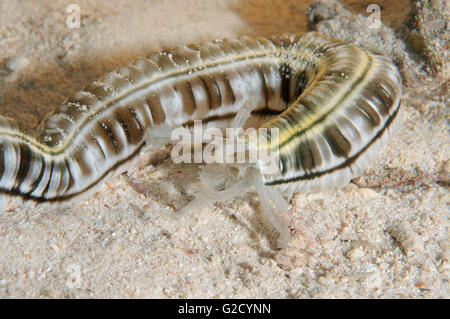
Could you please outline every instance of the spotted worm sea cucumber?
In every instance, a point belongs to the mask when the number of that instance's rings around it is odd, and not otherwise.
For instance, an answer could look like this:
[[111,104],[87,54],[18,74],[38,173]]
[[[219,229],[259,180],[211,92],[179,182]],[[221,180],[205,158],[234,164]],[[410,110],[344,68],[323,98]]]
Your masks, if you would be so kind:
[[350,179],[358,175],[389,135],[398,117],[401,91],[401,78],[396,68],[388,59],[335,39],[316,33],[267,37],[244,37],[232,40],[218,40],[201,45],[186,45],[152,54],[106,75],[72,96],[41,122],[36,133],[23,129],[12,119],[0,116],[0,201],[15,200],[27,203],[68,203],[94,191],[108,178],[126,170],[132,163],[146,143],[147,130],[163,125],[178,126],[200,120],[212,122],[232,118],[250,97],[255,103],[251,117],[262,122],[257,127],[278,128],[281,133],[277,142],[279,174],[262,175],[262,182],[283,191],[320,191],[348,183]]

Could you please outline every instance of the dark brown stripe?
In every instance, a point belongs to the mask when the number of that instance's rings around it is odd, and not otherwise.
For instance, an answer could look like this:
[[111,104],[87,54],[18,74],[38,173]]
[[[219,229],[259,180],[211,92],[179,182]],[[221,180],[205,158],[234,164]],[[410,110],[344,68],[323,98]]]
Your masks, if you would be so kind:
[[202,76],[198,76],[197,78],[199,79],[201,84],[203,86],[203,90],[205,93],[206,98],[207,96],[207,105],[210,110],[211,108],[211,96],[206,83]]
[[142,140],[143,136],[143,132],[141,129],[139,124],[134,116],[130,113],[128,108],[120,108],[116,110],[116,117],[118,121],[126,133],[127,135],[127,140],[129,144],[133,145],[137,145]]
[[[38,157],[41,163],[40,168],[39,176],[37,178],[30,186],[30,191],[25,195],[27,196],[31,196],[31,195],[36,189],[39,185],[44,174],[46,167],[46,166],[43,160],[42,156],[36,154],[35,158]],[[19,191],[18,189],[17,191]]]
[[[106,156],[107,157],[116,153],[116,149],[111,137],[110,136],[105,129],[101,123],[97,123],[97,125],[93,126],[92,130],[91,135],[93,138],[95,135],[95,139],[99,146],[101,150]],[[100,139],[103,143],[103,146],[99,141]]]
[[218,104],[218,106],[221,106],[222,104],[222,94],[219,86],[216,80],[216,78],[215,76],[211,76],[211,80],[217,94]]
[[145,100],[141,103],[137,103],[132,107],[128,106],[128,108],[133,115],[136,119],[139,124],[140,127],[143,135],[145,134],[145,130],[152,125],[152,121],[150,109],[146,101]]
[[279,159],[279,164],[280,172],[283,176],[287,171],[287,161],[286,157],[282,154],[280,154]]
[[286,105],[290,103],[291,99],[291,87],[290,89],[291,83],[292,70],[291,68],[288,64],[284,63],[282,63],[279,69],[280,76],[281,80],[281,97],[286,104]]
[[160,97],[156,92],[148,97],[145,100],[150,109],[150,113],[152,116],[153,123],[154,125],[158,125],[162,123],[166,120],[165,112],[164,111],[161,102]]
[[391,94],[386,90],[384,86],[375,81],[373,81],[369,84],[368,89],[372,91],[372,93],[375,99],[373,100],[374,102],[377,106],[380,112],[383,116],[387,116],[388,115],[391,108],[392,108],[393,102]]
[[19,153],[17,158],[19,161],[19,166],[18,170],[16,174],[15,181],[13,188],[19,188],[21,184],[27,175],[28,173],[32,157],[31,151],[28,145],[25,145],[21,143],[18,145]]
[[[69,163],[67,159],[64,160],[64,165],[67,169],[68,177],[68,181],[66,189],[66,192],[71,190],[70,189],[73,187],[74,183],[74,180],[72,176],[72,174]],[[102,151],[103,153],[103,150]]]
[[374,127],[378,127],[381,123],[381,118],[378,112],[371,103],[369,103],[365,97],[361,97],[357,100],[356,104],[359,109],[368,117],[371,123]]
[[191,85],[189,81],[179,81],[174,87],[175,91],[180,95],[182,102],[183,113],[185,113],[189,115],[193,114],[197,107],[195,98],[192,89]]
[[107,123],[108,120],[104,120],[100,122],[99,122],[97,126],[98,126],[103,133],[104,134],[98,134],[102,137],[104,137],[104,141],[105,141],[107,145],[112,145],[114,150],[114,153],[117,154],[118,152],[118,146],[114,136],[111,130],[109,125]]
[[135,109],[129,106],[128,105],[127,109],[132,116],[135,121],[138,128],[139,132],[143,137],[144,134],[144,125],[146,124],[141,123],[139,119]]
[[314,168],[316,168],[322,165],[323,161],[319,147],[318,147],[316,142],[313,140],[309,140],[308,142],[312,156],[312,159],[314,164]]
[[339,128],[334,123],[325,128],[324,132],[324,136],[329,144],[331,148],[333,153],[338,157],[348,157],[351,150],[351,144],[341,132]]
[[315,167],[313,158],[308,141],[302,141],[299,146],[297,156],[300,155],[303,166],[306,170],[311,170]]
[[220,92],[218,88],[212,83],[211,77],[210,75],[200,76],[202,75],[198,76],[204,85],[208,99],[208,103],[209,109],[215,109],[220,106],[220,102],[219,97]]
[[[120,125],[117,125],[118,123],[116,119],[106,119],[105,122],[107,125],[112,135],[113,141],[114,139],[114,144],[116,147],[116,152],[117,154],[121,154],[124,150],[126,147],[126,143],[127,142],[122,139],[123,134],[122,134]],[[86,146],[82,144],[82,148]]]
[[124,132],[126,136],[127,142],[131,144],[131,138],[129,129],[123,118],[120,115],[118,110],[115,114],[115,118]]

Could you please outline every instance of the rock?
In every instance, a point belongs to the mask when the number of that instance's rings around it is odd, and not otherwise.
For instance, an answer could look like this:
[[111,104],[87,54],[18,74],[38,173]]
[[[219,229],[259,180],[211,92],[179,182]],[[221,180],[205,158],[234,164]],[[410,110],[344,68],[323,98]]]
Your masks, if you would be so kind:
[[450,3],[446,0],[436,0],[432,1],[424,0],[411,0],[413,8],[413,13],[408,24],[410,31],[407,40],[412,49],[416,51],[424,57],[433,73],[443,73],[444,77],[448,79],[449,74],[448,63],[449,58],[448,51],[450,40],[449,24],[450,16]]

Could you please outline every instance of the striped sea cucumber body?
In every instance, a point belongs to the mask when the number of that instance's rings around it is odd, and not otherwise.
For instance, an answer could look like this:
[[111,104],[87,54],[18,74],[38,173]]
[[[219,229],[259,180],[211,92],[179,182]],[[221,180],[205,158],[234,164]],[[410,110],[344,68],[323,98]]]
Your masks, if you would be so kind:
[[35,134],[20,128],[15,121],[0,116],[0,195],[4,199],[15,199],[36,203],[68,203],[94,191],[108,178],[127,169],[145,145],[147,130],[160,125],[184,125],[198,119],[213,122],[218,119],[232,117],[248,99],[256,103],[253,120],[264,119],[263,127],[280,129],[278,161],[280,173],[264,176],[264,183],[284,189],[307,191],[325,189],[345,183],[356,175],[389,133],[397,116],[401,91],[401,79],[394,65],[386,59],[340,41],[315,33],[257,38],[245,37],[235,40],[220,40],[200,45],[188,45],[155,53],[106,75],[67,99],[63,104],[45,118]]

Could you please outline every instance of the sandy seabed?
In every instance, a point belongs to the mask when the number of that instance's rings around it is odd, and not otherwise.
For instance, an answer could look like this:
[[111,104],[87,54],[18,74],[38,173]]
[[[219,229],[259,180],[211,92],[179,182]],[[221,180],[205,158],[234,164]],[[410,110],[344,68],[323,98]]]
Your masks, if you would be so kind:
[[[356,183],[332,192],[312,195],[298,194],[291,199],[289,221],[292,237],[290,247],[280,251],[273,250],[273,239],[262,224],[257,197],[249,195],[228,205],[219,205],[175,218],[174,211],[190,201],[185,188],[194,178],[198,168],[194,165],[175,165],[168,160],[149,163],[149,154],[143,154],[140,166],[110,181],[97,193],[70,209],[30,209],[12,208],[0,215],[0,298],[38,297],[61,298],[227,298],[449,298],[449,209],[448,175],[450,170],[446,97],[416,93],[413,89],[406,89],[403,102],[404,120],[400,130]],[[306,9],[312,1],[277,0],[271,1],[194,0],[78,1],[81,11],[81,29],[69,29],[66,24],[68,1],[26,1],[0,0],[0,114],[15,118],[33,128],[44,116],[68,96],[105,73],[163,47],[248,35],[306,31]],[[383,21],[394,27],[401,25],[407,11],[397,8],[409,1],[383,1]],[[365,12],[365,1],[343,1],[345,5],[357,12]],[[421,90],[426,93],[428,82],[424,81]]]

